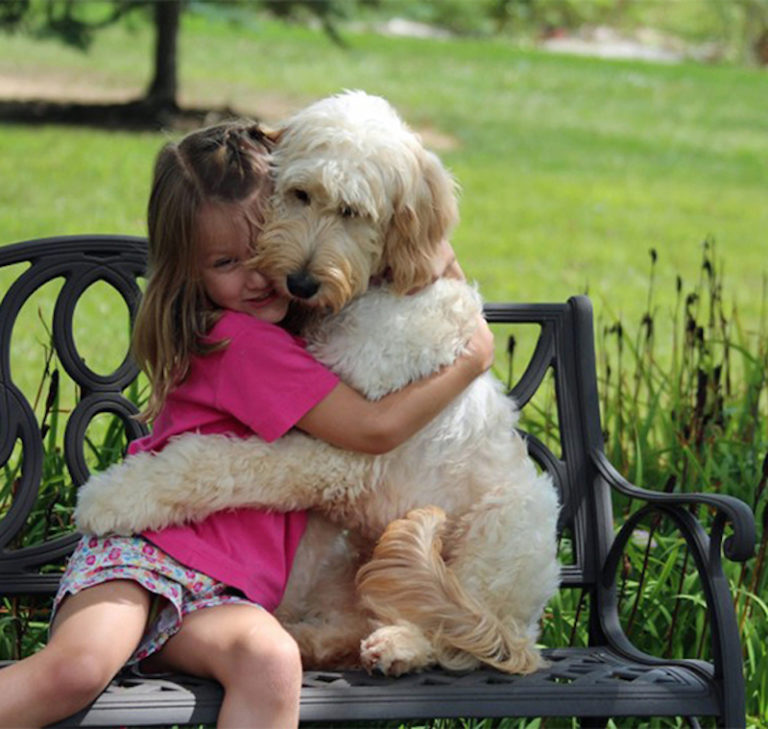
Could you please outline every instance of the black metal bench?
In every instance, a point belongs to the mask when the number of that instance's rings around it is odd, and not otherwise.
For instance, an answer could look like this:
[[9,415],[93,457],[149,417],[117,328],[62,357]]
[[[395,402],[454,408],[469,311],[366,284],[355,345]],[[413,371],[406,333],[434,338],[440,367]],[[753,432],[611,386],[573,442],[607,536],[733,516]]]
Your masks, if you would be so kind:
[[[554,379],[560,455],[532,435],[529,446],[538,463],[551,472],[563,498],[561,527],[569,542],[569,558],[562,570],[563,590],[580,590],[584,598],[588,646],[548,646],[549,668],[521,678],[483,669],[458,675],[439,670],[393,679],[357,672],[306,672],[302,696],[301,720],[335,723],[446,717],[503,717],[576,716],[589,726],[604,724],[608,717],[651,716],[716,717],[719,726],[740,727],[746,722],[741,648],[731,596],[721,565],[721,550],[732,560],[744,561],[753,553],[754,523],[750,509],[738,500],[727,496],[665,493],[640,489],[623,479],[605,458],[599,413],[591,304],[582,295],[558,304],[488,304],[485,311],[490,322],[534,325],[538,333],[531,360],[511,392],[523,406],[548,376]],[[0,248],[0,277],[13,265],[12,280],[0,278],[5,291],[0,307],[0,462],[5,468],[4,498],[0,500],[0,597],[7,611],[17,597],[49,596],[56,590],[58,571],[78,538],[64,523],[61,534],[30,536],[28,522],[35,509],[53,509],[52,503],[40,504],[46,437],[31,403],[17,386],[10,354],[18,312],[31,295],[54,278],[65,281],[55,297],[50,340],[62,368],[76,384],[78,403],[68,415],[58,466],[67,481],[80,486],[89,475],[84,443],[89,423],[100,412],[114,413],[124,422],[128,439],[139,436],[142,427],[129,417],[137,410],[124,393],[138,373],[128,356],[110,375],[94,373],[79,351],[72,325],[79,299],[94,282],[102,281],[118,290],[132,313],[141,294],[137,281],[144,271],[146,248],[144,239],[112,236],[79,236],[35,240]],[[659,659],[636,648],[625,635],[619,619],[617,581],[625,549],[642,518],[652,512],[669,518],[681,532],[698,570],[711,624],[711,661]],[[120,674],[94,704],[59,726],[118,726],[214,723],[222,692],[213,682],[183,676],[143,679]],[[612,493],[631,498],[639,507],[617,532],[614,528]],[[700,504],[709,516],[709,535],[692,513],[692,505]],[[71,504],[73,487],[67,483],[59,488]]]

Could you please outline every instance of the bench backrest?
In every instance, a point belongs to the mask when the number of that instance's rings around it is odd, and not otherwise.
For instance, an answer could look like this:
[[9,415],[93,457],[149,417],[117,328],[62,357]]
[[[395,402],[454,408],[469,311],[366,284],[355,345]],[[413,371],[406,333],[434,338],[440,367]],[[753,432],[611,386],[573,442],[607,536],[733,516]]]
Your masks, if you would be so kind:
[[[0,307],[0,464],[5,470],[0,492],[0,595],[41,594],[55,592],[58,576],[49,566],[61,565],[76,543],[77,535],[66,525],[54,536],[29,525],[41,510],[58,508],[50,499],[41,506],[41,484],[51,482],[50,460],[69,477],[56,487],[63,502],[72,504],[74,488],[88,479],[86,456],[88,423],[99,413],[113,413],[123,421],[129,441],[145,432],[142,426],[131,417],[138,409],[123,393],[139,373],[128,354],[112,373],[102,374],[91,369],[78,349],[75,310],[82,295],[98,280],[116,289],[133,317],[141,295],[140,282],[145,270],[146,242],[141,238],[109,236],[73,236],[25,242],[0,248],[0,285],[4,291]],[[602,446],[595,371],[591,304],[585,297],[575,297],[562,304],[487,304],[485,313],[492,324],[530,325],[538,331],[532,356],[511,392],[523,409],[548,377],[553,377],[559,454],[529,433],[529,447],[536,461],[551,473],[562,497],[561,533],[569,539],[569,559],[563,566],[563,585],[589,587],[596,582],[611,531],[610,499],[588,455]],[[55,279],[64,280],[51,307],[50,344],[57,360],[78,391],[70,413],[55,412],[60,426],[66,416],[66,426],[58,444],[50,442],[50,424],[41,427],[32,397],[15,384],[11,353],[18,335],[20,309],[40,288]]]

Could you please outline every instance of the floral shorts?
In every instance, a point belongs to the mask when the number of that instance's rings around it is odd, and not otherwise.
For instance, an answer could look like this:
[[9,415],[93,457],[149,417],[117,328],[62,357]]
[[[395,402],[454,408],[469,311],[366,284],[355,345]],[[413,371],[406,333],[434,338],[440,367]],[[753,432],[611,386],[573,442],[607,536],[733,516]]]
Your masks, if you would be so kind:
[[138,646],[127,664],[132,666],[160,649],[180,628],[183,617],[196,610],[226,604],[254,604],[237,591],[214,579],[183,565],[142,537],[103,537],[83,536],[70,559],[54,601],[54,614],[66,596],[107,581],[121,579],[134,580],[155,596],[146,629]]

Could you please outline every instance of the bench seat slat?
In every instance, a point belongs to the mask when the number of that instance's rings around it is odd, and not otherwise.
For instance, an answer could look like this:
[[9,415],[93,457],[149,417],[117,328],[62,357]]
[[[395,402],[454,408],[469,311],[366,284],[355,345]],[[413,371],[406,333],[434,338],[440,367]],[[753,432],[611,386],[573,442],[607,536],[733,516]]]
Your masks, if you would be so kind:
[[[675,716],[683,712],[706,717],[719,713],[715,687],[705,672],[691,666],[647,665],[628,660],[607,649],[599,648],[568,648],[544,651],[551,665],[529,676],[511,676],[488,668],[460,674],[435,669],[395,679],[356,671],[340,672],[306,671],[302,691],[301,716],[302,721],[373,721],[427,718],[574,716],[634,716],[643,714],[650,700],[657,716]],[[93,705],[55,727],[141,726],[167,724],[215,723],[222,694],[216,683],[183,675],[157,678],[137,677],[127,672],[120,675]]]

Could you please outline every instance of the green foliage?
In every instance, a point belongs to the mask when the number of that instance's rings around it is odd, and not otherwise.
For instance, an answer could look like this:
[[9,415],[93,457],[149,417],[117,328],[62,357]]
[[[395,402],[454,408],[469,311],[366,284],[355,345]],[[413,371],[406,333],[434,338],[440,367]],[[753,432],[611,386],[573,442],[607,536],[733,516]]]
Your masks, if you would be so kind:
[[[766,553],[768,548],[768,336],[765,326],[748,335],[723,304],[723,276],[714,241],[706,240],[702,246],[701,276],[691,291],[686,292],[678,276],[676,305],[672,313],[655,305],[655,283],[658,255],[652,249],[647,308],[641,319],[629,328],[619,317],[601,328],[597,350],[606,450],[614,464],[638,485],[657,490],[716,492],[736,496],[750,504],[758,519],[757,557],[743,565],[724,563],[735,601],[744,649],[749,713],[755,726],[761,726],[759,717],[768,716],[768,630]],[[687,548],[673,525],[652,517],[629,544],[619,580],[623,626],[635,644],[652,654],[673,657],[711,658],[707,615],[699,581]],[[570,616],[579,613],[573,604],[563,611],[561,597],[551,605],[553,623],[544,629],[555,631],[577,624]],[[614,498],[616,521],[621,524],[638,506],[624,499]],[[659,338],[671,337],[671,348],[659,355]],[[696,515],[707,524],[712,516],[701,509]],[[533,416],[539,428],[543,428],[540,408]],[[584,625],[573,634],[584,641]]]
[[356,6],[350,1],[344,4],[349,18],[382,20],[397,17],[428,24],[460,36],[487,36],[502,35],[520,40],[549,34],[576,33],[600,26],[607,26],[625,33],[649,32],[666,36],[668,42],[697,44],[708,48],[707,54],[745,62],[766,64],[766,32],[768,28],[768,0],[699,0],[695,1],[641,0],[385,0],[368,3],[369,7]]
[[[37,499],[23,529],[8,546],[12,550],[35,545],[72,533],[72,513],[75,503],[76,490],[69,475],[62,449],[63,434],[69,407],[62,399],[62,370],[56,358],[52,345],[45,345],[44,366],[31,406],[39,415],[44,448],[42,476]],[[15,659],[28,655],[39,649],[46,639],[50,613],[50,600],[46,597],[0,597],[0,660]],[[122,458],[127,446],[124,427],[118,418],[110,416],[87,429],[85,441],[86,460],[92,470],[101,470]],[[0,517],[4,515],[12,502],[23,461],[23,453],[16,451],[4,466],[0,488]],[[125,395],[139,407],[146,398],[139,381],[134,381]],[[43,572],[59,573],[63,570],[63,564],[50,564]]]
[[[53,38],[84,51],[90,48],[96,33],[138,12],[149,18],[156,0],[101,0],[85,2],[73,2],[69,0],[5,0],[0,5],[0,29],[9,32],[22,32],[40,39]],[[341,4],[336,0],[261,0],[255,4],[252,0],[230,0],[226,4],[212,0],[161,0],[179,4],[182,11],[191,8],[198,13],[236,23],[248,22],[249,17],[256,11],[262,9],[281,19],[298,21],[310,18],[318,19],[327,33],[338,42],[342,42],[333,23],[346,15],[344,8],[348,4]]]
[[10,32],[24,32],[41,39],[56,38],[67,44],[82,50],[87,50],[93,42],[94,34],[118,21],[134,10],[151,6],[149,0],[116,0],[84,3],[65,0],[13,0],[0,5],[0,28]]
[[[626,471],[661,485],[673,478],[678,490],[689,491],[711,482],[744,499],[745,494],[737,484],[754,482],[768,437],[766,423],[759,418],[765,406],[768,371],[768,343],[763,316],[759,330],[747,334],[740,325],[737,314],[727,310],[723,302],[722,276],[713,241],[703,242],[702,275],[694,289],[686,294],[678,277],[671,328],[662,326],[669,313],[659,309],[654,300],[654,278],[657,254],[652,250],[651,281],[646,311],[634,336],[628,335],[620,318],[603,329],[602,361],[604,374],[602,386],[609,456]],[[672,338],[664,350],[673,352],[672,359],[659,355],[659,339],[664,333]]]

